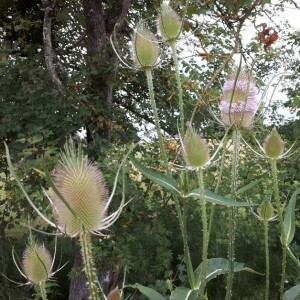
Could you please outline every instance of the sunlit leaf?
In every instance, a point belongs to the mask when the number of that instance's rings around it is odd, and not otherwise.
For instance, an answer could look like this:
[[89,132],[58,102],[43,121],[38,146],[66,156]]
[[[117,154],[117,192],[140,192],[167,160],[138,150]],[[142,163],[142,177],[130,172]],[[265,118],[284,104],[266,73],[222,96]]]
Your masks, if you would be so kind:
[[300,300],[300,285],[297,285],[293,287],[286,291],[283,296],[283,300]]
[[167,300],[163,296],[153,289],[142,285],[137,283],[133,285],[128,285],[125,287],[129,287],[133,288],[138,289],[141,293],[149,298],[149,300]]
[[197,291],[193,290],[183,287],[179,287],[172,291],[170,300],[196,300],[197,296]]

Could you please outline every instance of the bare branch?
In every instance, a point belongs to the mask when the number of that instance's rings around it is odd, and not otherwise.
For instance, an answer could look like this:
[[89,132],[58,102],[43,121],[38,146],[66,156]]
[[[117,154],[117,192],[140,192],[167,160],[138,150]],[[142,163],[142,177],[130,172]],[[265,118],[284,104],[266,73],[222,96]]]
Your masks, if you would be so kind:
[[66,92],[61,82],[55,69],[53,58],[52,42],[51,35],[51,27],[53,11],[55,6],[55,0],[45,0],[43,1],[44,9],[44,14],[43,31],[44,53],[45,61],[47,69],[52,80],[55,85],[59,91],[61,95],[66,96]]

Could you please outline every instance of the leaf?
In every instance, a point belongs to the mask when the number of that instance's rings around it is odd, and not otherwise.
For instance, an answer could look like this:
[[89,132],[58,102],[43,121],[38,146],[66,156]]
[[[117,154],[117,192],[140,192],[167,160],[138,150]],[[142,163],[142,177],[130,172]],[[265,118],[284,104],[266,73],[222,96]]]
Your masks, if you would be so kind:
[[244,186],[236,191],[237,196],[238,195],[243,193],[251,189],[257,185],[257,184],[263,180],[263,178],[261,178],[256,180],[255,180],[245,186]]
[[293,287],[286,291],[283,296],[283,300],[300,300],[300,285],[297,285]]
[[170,300],[196,300],[197,295],[197,291],[193,290],[183,287],[179,287],[172,291],[171,295]]
[[[204,196],[206,201],[211,203],[216,204],[233,207],[256,206],[254,205],[257,205],[252,203],[246,202],[240,202],[226,198],[226,197],[220,195],[208,190],[204,190]],[[195,189],[190,192],[187,197],[197,197],[197,198],[201,196],[199,189]]]
[[160,173],[150,170],[146,168],[137,161],[134,157],[130,156],[129,157],[130,160],[136,168],[146,177],[156,183],[165,188],[172,193],[178,196],[181,196],[180,191],[179,193],[178,187],[176,181]]
[[286,242],[286,245],[284,246],[288,246],[292,241],[294,237],[295,231],[295,207],[297,195],[300,193],[300,189],[297,189],[292,195],[286,210],[284,221],[284,230]]
[[[229,260],[224,258],[210,258],[212,259],[208,259],[208,262],[206,276],[206,283],[208,282],[219,275],[228,273],[229,271]],[[243,263],[238,262],[234,262],[234,272],[246,271],[257,274],[262,275],[264,275],[249,268],[245,267],[245,264]],[[196,270],[195,269],[196,288],[199,289],[200,287],[200,277],[202,265],[202,262]]]
[[167,300],[163,296],[153,289],[142,285],[137,283],[133,285],[128,285],[125,287],[129,287],[137,289],[144,295],[148,297],[151,300]]

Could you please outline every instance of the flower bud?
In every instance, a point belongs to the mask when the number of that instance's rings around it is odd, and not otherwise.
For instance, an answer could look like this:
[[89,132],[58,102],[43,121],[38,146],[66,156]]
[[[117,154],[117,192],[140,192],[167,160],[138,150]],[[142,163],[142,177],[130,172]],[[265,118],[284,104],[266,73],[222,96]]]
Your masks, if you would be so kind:
[[45,282],[51,277],[52,265],[52,259],[50,254],[47,249],[43,246],[35,244],[32,244],[27,247],[24,252],[22,262],[23,269],[25,274],[30,281],[35,284],[40,284]]
[[263,146],[264,151],[267,156],[272,159],[276,159],[280,157],[283,154],[284,150],[284,143],[280,136],[275,127],[274,127],[271,132],[266,138],[264,143]]
[[153,68],[157,64],[159,57],[159,49],[158,42],[153,33],[149,31],[149,30],[142,22],[136,28],[132,39],[133,49],[132,53],[134,62],[138,68]]
[[262,219],[267,221],[268,220],[272,219],[274,216],[274,209],[270,201],[268,200],[264,200],[260,205],[257,210],[258,214]]
[[176,12],[165,2],[163,2],[161,6],[161,11],[159,15],[157,20],[158,28],[164,40],[171,42],[175,41],[179,36],[181,32],[182,26],[182,22],[180,18]]
[[116,288],[109,292],[109,294],[107,296],[107,300],[121,300],[121,295],[119,290],[117,286]]
[[63,199],[51,189],[48,194],[53,203],[53,212],[59,229],[71,237],[76,236],[83,232],[94,232],[98,230],[102,227],[103,220],[105,217],[105,208],[108,198],[108,191],[103,179],[102,175],[96,164],[90,161],[84,156],[80,147],[76,150],[72,143],[65,146],[65,152],[61,154],[61,159],[56,167],[53,182]]
[[200,137],[193,128],[189,128],[187,133],[186,138],[184,141],[183,146],[183,155],[186,162],[189,166],[196,168],[204,166],[205,164],[209,159],[209,150],[207,145],[205,141],[202,139]]
[[221,119],[225,126],[229,126],[234,125],[239,128],[251,128],[253,121],[254,116],[256,111],[258,107],[257,90],[254,80],[245,71],[241,70],[238,75],[236,72],[229,76],[223,87],[223,95],[222,99],[220,103]]

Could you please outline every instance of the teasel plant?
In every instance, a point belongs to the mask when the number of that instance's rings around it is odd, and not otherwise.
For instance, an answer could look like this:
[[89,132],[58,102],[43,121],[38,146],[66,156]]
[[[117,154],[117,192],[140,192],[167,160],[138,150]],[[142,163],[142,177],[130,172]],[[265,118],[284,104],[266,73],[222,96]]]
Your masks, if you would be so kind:
[[40,217],[49,225],[58,230],[58,235],[65,235],[71,238],[78,238],[80,243],[85,273],[87,278],[87,283],[90,293],[89,300],[107,300],[107,299],[98,281],[92,250],[91,235],[106,236],[103,232],[115,223],[120,215],[125,204],[124,179],[124,174],[122,175],[123,187],[123,195],[118,209],[114,212],[108,215],[108,208],[113,199],[116,189],[119,175],[129,153],[125,157],[121,163],[117,171],[111,195],[109,193],[101,172],[96,164],[88,159],[84,154],[81,145],[76,148],[73,141],[69,140],[65,145],[55,170],[52,178],[48,171],[45,175],[50,188],[49,190],[43,189],[43,190],[51,205],[54,218],[54,222],[48,219],[35,205],[25,190],[21,182],[16,175],[11,161],[9,151],[7,145],[5,145],[8,165],[12,176],[14,177],[27,200]]
[[13,261],[15,265],[21,276],[27,280],[26,283],[20,283],[10,279],[4,274],[2,274],[5,278],[14,283],[18,284],[18,286],[30,285],[35,287],[43,300],[47,300],[47,286],[48,282],[53,281],[53,276],[63,268],[67,263],[57,269],[58,270],[53,271],[55,261],[56,257],[57,247],[57,237],[55,240],[55,246],[53,258],[50,253],[43,244],[37,242],[32,235],[30,230],[30,235],[28,239],[28,243],[23,253],[23,256],[21,260],[19,258],[16,254],[14,248],[12,250],[12,255]]
[[[283,299],[284,293],[284,284],[286,276],[286,266],[287,254],[288,252],[294,261],[294,257],[295,258],[289,248],[289,244],[291,241],[290,234],[289,230],[284,227],[286,227],[284,217],[284,209],[281,204],[279,188],[278,181],[278,175],[277,164],[278,160],[286,158],[294,154],[297,150],[293,151],[295,144],[294,142],[289,149],[285,151],[285,144],[280,135],[275,127],[271,131],[266,137],[263,143],[261,145],[255,137],[254,138],[260,150],[259,152],[252,147],[245,141],[244,141],[250,150],[258,156],[258,157],[266,159],[269,161],[271,168],[271,173],[275,198],[275,203],[279,221],[280,234],[280,238],[282,247],[282,266],[280,286],[280,299]],[[296,263],[299,264],[298,260]]]

